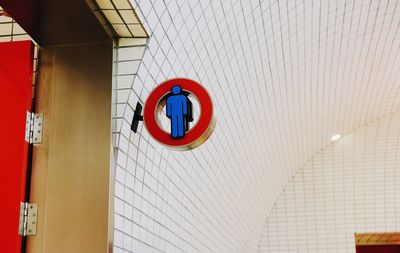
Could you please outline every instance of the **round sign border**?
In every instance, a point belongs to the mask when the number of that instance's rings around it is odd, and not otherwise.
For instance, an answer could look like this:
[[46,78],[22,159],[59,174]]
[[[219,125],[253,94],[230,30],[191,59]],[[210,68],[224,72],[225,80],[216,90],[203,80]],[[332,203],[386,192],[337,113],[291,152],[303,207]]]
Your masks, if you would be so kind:
[[[209,138],[215,128],[216,122],[214,116],[213,104],[210,96],[206,89],[197,82],[193,80],[185,78],[174,78],[165,81],[156,87],[149,95],[144,106],[143,121],[146,128],[150,135],[159,143],[175,150],[189,150],[199,146]],[[197,98],[199,104],[201,109],[199,119],[194,127],[187,132],[184,138],[178,139],[174,139],[157,124],[157,108],[162,98],[169,93],[174,85],[180,85],[183,90],[188,92]]]

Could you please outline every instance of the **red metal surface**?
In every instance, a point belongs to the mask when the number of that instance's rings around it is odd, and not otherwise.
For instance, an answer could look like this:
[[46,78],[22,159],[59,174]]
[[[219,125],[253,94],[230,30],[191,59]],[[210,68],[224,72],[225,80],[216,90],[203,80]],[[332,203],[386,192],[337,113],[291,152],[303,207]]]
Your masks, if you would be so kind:
[[28,151],[28,145],[25,141],[25,129],[26,111],[30,111],[32,98],[33,53],[33,44],[29,41],[22,41],[20,42],[14,42],[0,43],[0,115],[1,119],[0,128],[0,139],[1,143],[0,154],[0,203],[1,207],[0,212],[2,222],[0,232],[0,252],[9,253],[19,253],[21,246],[21,237],[18,233],[19,215],[19,206],[21,201],[24,201],[26,174]]
[[359,253],[400,253],[400,245],[369,245],[365,246],[356,246],[356,252]]

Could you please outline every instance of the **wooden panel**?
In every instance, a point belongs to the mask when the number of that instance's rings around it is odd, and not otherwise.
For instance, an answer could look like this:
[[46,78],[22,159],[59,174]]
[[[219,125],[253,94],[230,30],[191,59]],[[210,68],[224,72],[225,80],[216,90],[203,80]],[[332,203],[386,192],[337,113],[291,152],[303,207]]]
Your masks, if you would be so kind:
[[355,236],[356,241],[356,245],[400,245],[400,233],[364,233],[362,234],[356,234]]
[[55,47],[46,47],[41,49],[37,101],[37,110],[45,114],[43,145],[35,146],[31,197],[32,201],[39,203],[38,227],[39,235],[28,239],[28,253],[71,253],[109,252],[110,236],[111,229],[109,224],[110,206],[110,193],[112,177],[110,173],[111,133],[112,43]]
[[29,41],[21,41],[19,42],[12,42],[0,43],[0,110],[1,120],[0,129],[2,148],[0,154],[0,204],[1,202],[0,216],[2,217],[0,243],[0,252],[15,253],[19,253],[21,249],[21,237],[18,233],[19,215],[19,210],[20,202],[25,202],[25,194],[26,176],[28,152],[28,145],[25,139],[25,128],[26,112],[31,110],[32,92],[33,58],[33,44]]

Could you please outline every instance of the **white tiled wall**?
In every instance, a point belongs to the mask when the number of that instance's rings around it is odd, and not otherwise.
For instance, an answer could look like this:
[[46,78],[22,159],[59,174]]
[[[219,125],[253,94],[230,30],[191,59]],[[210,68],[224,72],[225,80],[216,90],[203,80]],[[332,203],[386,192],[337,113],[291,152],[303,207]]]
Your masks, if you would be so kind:
[[[116,106],[115,141],[117,158],[115,200],[115,252],[218,252],[257,252],[259,241],[267,215],[292,176],[329,143],[329,138],[336,133],[346,133],[397,112],[400,104],[399,60],[400,36],[399,29],[400,12],[397,0],[383,1],[356,0],[318,1],[208,0],[131,0],[150,37],[142,61],[129,61],[118,63],[119,85]],[[200,81],[210,92],[213,99],[218,123],[213,135],[206,143],[195,150],[187,152],[170,151],[155,142],[141,124],[137,135],[129,131],[136,101],[145,101],[150,91],[162,81],[178,75]],[[125,53],[120,48],[117,59],[125,58]],[[140,55],[143,51],[139,48],[131,55]],[[335,232],[331,232],[325,236],[331,238]],[[329,219],[321,215],[318,219]]]
[[258,252],[278,253],[289,252],[306,252],[310,253],[333,252],[355,252],[355,240],[354,233],[377,232],[400,232],[400,118],[398,114],[394,116],[362,128],[348,134],[338,141],[326,147],[303,166],[290,181],[268,215],[264,227],[260,240]]
[[[233,253],[264,252],[353,252],[353,232],[399,230],[399,174],[396,169],[399,125],[400,87],[399,62],[400,36],[400,7],[397,0],[381,1],[360,0],[314,1],[216,0],[131,0],[150,38],[120,39],[115,49],[113,91],[113,139],[115,158],[115,180],[114,253],[199,252]],[[166,79],[179,76],[198,80],[209,90],[213,99],[218,123],[213,135],[205,144],[190,152],[175,152],[161,146],[151,138],[141,123],[137,135],[129,130],[136,101],[144,102],[152,88]],[[0,42],[28,38],[12,19],[0,17]],[[336,133],[350,133],[336,143],[330,146],[329,137]]]

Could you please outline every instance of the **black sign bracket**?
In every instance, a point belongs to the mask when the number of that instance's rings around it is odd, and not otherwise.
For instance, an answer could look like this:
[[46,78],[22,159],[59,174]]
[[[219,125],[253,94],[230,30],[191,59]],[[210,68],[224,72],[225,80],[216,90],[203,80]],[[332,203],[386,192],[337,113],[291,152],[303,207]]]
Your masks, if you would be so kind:
[[138,133],[137,132],[139,121],[143,121],[143,116],[141,115],[143,107],[139,102],[137,102],[136,107],[134,111],[134,115],[132,120],[131,129],[134,133]]

